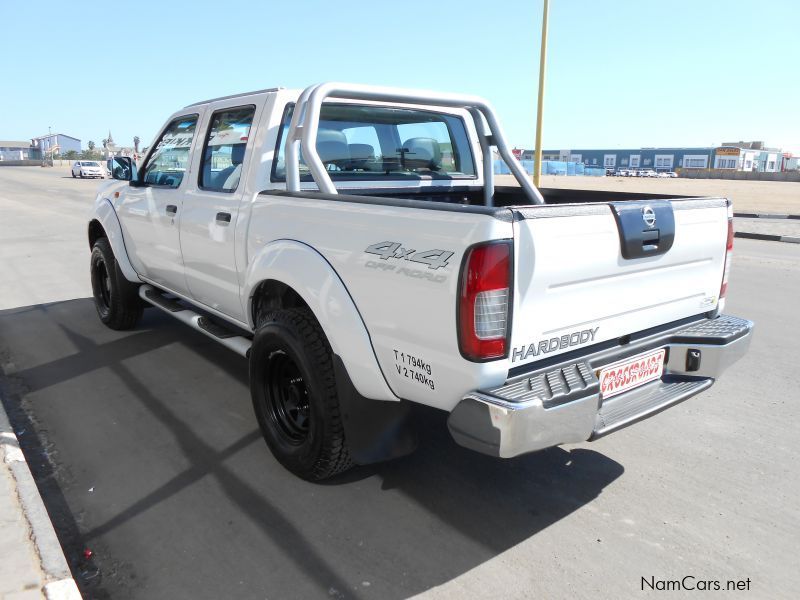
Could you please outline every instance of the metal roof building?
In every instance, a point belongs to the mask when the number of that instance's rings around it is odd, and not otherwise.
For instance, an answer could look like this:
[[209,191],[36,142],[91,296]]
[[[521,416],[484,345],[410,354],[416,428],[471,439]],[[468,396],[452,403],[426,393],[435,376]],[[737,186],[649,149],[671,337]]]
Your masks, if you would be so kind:
[[28,141],[10,141],[0,140],[0,160],[25,160],[32,158],[31,153],[31,143]]
[[[657,171],[672,171],[678,169],[695,170],[721,169],[726,170],[768,172],[776,172],[782,170],[783,163],[781,150],[773,148],[766,148],[762,142],[738,142],[724,144],[720,146],[696,147],[654,147],[622,149],[581,149],[543,150],[543,160],[561,161],[579,163],[589,167],[597,167],[609,170],[630,169],[651,169]],[[523,150],[521,159],[533,160],[534,150]]]
[[[712,166],[715,147],[667,147],[659,148],[599,149],[543,150],[543,160],[556,160],[582,163],[587,166],[611,169],[652,169],[658,171],[671,171],[677,168],[696,169],[706,169]],[[525,150],[522,158],[533,158],[533,151]]]
[[32,145],[36,147],[38,151],[43,153],[48,154],[52,148],[57,148],[57,152],[63,155],[70,151],[81,152],[81,140],[64,134],[56,133],[46,135],[37,137],[32,139]]

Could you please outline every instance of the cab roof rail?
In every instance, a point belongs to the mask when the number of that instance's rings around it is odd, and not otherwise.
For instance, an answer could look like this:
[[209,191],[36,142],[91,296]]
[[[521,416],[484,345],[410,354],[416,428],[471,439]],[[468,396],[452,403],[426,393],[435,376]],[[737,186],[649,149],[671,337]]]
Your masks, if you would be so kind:
[[218,101],[259,94],[279,91],[286,88],[281,87],[274,87],[260,90],[242,93],[224,96],[193,103],[184,107],[185,108],[193,107]]

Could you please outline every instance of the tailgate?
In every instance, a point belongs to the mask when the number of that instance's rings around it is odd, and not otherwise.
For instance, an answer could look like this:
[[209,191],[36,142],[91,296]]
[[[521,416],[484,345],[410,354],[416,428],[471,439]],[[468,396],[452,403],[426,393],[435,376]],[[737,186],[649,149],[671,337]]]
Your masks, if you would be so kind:
[[728,211],[726,199],[686,199],[575,205],[558,205],[515,208],[515,274],[510,357],[514,367],[544,359],[716,309],[724,269]]

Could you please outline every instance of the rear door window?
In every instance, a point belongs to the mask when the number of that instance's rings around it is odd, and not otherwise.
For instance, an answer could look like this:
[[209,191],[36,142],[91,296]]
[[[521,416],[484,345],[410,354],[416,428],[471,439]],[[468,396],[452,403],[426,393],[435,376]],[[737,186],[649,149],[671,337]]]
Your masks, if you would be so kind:
[[242,165],[255,111],[254,105],[218,111],[213,113],[206,138],[199,178],[199,188],[206,190],[233,193],[237,188],[241,177]]

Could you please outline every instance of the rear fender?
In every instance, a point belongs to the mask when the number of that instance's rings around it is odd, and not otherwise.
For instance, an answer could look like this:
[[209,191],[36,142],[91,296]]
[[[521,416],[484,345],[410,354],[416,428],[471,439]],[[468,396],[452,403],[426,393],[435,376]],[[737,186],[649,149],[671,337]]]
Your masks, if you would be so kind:
[[291,287],[311,309],[323,328],[335,355],[340,357],[355,388],[361,396],[374,400],[400,400],[389,387],[379,365],[365,324],[347,289],[329,262],[318,252],[310,246],[294,240],[278,240],[264,246],[249,264],[243,288],[243,298],[247,298],[246,313],[249,326],[255,330],[253,311],[253,294],[262,281],[275,280]]

